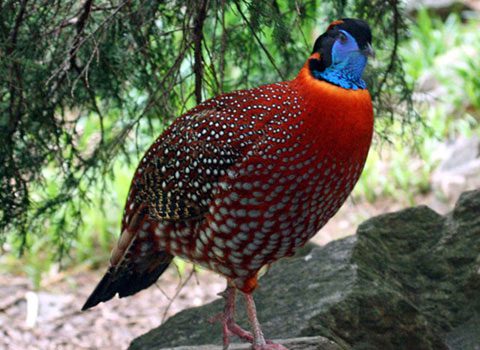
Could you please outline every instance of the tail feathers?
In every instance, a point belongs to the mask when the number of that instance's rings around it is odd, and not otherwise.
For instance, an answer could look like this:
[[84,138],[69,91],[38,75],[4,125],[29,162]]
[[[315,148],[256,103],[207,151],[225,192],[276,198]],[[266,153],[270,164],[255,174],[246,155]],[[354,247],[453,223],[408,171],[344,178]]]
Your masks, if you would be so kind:
[[83,311],[95,306],[101,302],[107,301],[111,299],[118,293],[120,298],[132,295],[148,287],[157,281],[160,276],[166,269],[174,257],[166,252],[161,252],[156,254],[154,259],[150,259],[150,264],[141,263],[143,266],[148,265],[148,267],[139,270],[140,267],[131,262],[127,264],[119,266],[114,266],[110,267],[102,279],[98,284],[83,306],[81,311]]

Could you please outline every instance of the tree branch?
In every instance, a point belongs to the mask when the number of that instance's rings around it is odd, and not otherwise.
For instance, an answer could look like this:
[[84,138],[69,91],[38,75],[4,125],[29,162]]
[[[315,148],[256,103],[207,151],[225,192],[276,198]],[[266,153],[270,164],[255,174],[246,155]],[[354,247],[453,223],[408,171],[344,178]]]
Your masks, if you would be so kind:
[[202,91],[203,69],[202,49],[203,33],[203,26],[206,18],[207,10],[207,0],[201,0],[197,2],[196,15],[194,22],[193,36],[194,48],[194,66],[193,68],[195,76],[195,95],[197,104],[202,103]]
[[390,59],[389,64],[383,75],[383,76],[378,88],[378,93],[381,93],[384,85],[388,77],[393,70],[396,62],[398,60],[397,53],[398,48],[400,39],[399,37],[400,23],[400,13],[398,7],[398,0],[389,0],[390,4],[392,5],[393,11],[393,47],[390,55]]

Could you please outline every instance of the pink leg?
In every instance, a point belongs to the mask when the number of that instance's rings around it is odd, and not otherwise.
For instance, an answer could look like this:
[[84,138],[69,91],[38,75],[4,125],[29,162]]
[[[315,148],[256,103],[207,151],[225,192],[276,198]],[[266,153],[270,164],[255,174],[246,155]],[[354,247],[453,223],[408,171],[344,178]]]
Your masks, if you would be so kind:
[[279,344],[272,343],[270,342],[266,342],[257,317],[255,304],[251,293],[244,293],[245,298],[247,314],[253,331],[253,336],[254,338],[252,344],[254,350],[288,350],[287,348]]
[[225,300],[224,312],[215,316],[211,320],[210,322],[221,321],[223,332],[223,349],[228,350],[231,335],[235,335],[247,342],[252,343],[254,350],[288,350],[287,348],[279,344],[275,344],[270,341],[265,339],[256,315],[256,307],[251,293],[245,293],[246,308],[248,317],[253,331],[253,334],[243,329],[235,321],[235,314],[236,287],[235,289],[228,280],[227,284],[227,288],[220,294]]
[[228,283],[225,291],[219,294],[225,299],[225,303],[224,312],[215,316],[210,320],[213,322],[217,321],[221,321],[222,325],[223,333],[223,348],[227,350],[230,343],[230,338],[233,334],[244,340],[248,342],[253,343],[254,339],[253,335],[249,332],[241,328],[235,321],[235,311],[236,289]]

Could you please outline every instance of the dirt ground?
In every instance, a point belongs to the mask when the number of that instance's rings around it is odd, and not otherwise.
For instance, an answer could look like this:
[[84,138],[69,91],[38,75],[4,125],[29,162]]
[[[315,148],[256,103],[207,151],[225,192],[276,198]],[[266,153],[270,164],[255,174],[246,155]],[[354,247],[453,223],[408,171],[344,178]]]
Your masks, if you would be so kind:
[[[169,317],[186,308],[202,305],[218,298],[217,293],[223,290],[225,282],[221,277],[207,271],[193,273],[189,266],[181,279],[175,268],[170,268],[159,280],[157,284],[131,297],[122,299],[115,298],[86,312],[81,312],[80,308],[103,274],[104,270],[91,271],[84,268],[80,270],[60,272],[47,280],[40,290],[34,291],[30,282],[26,277],[7,275],[0,276],[0,349],[19,350],[48,349],[126,349],[132,339],[159,325]],[[315,243],[323,245],[334,239],[354,234],[359,223],[372,216],[399,209],[402,205],[390,201],[378,202],[374,205],[366,204],[356,204],[350,201],[341,210],[322,230],[314,239]],[[419,199],[420,204],[428,204],[441,213],[447,212],[449,207],[430,198]]]

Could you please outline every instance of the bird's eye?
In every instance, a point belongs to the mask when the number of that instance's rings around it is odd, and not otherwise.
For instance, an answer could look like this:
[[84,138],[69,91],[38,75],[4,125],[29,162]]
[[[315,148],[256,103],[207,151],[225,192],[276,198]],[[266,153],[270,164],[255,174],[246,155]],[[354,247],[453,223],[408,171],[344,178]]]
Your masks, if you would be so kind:
[[346,35],[344,33],[340,32],[339,35],[339,39],[342,44],[345,44],[346,43],[348,39]]

